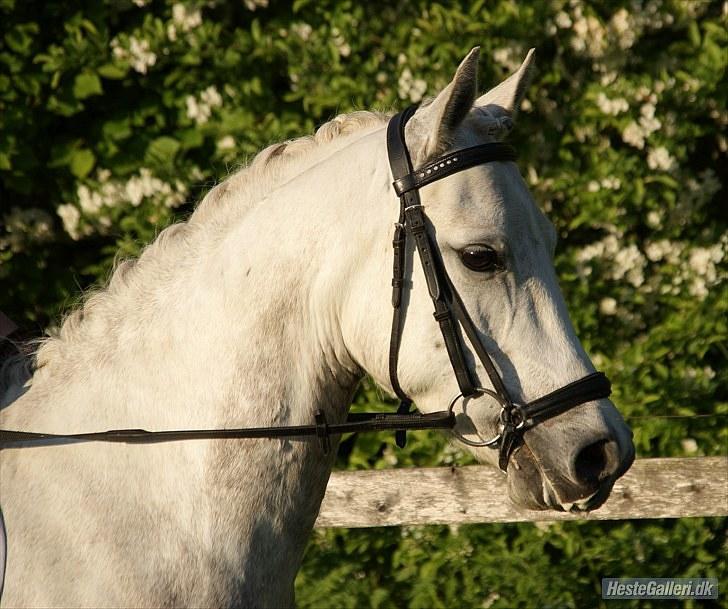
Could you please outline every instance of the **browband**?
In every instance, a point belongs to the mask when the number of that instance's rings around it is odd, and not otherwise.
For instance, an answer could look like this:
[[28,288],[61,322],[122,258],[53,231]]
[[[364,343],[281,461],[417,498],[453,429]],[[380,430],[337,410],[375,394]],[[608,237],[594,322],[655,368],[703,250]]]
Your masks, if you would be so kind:
[[438,180],[468,168],[493,161],[514,161],[518,158],[514,148],[508,144],[497,142],[470,147],[450,153],[393,181],[393,187],[399,197],[412,190],[420,188]]

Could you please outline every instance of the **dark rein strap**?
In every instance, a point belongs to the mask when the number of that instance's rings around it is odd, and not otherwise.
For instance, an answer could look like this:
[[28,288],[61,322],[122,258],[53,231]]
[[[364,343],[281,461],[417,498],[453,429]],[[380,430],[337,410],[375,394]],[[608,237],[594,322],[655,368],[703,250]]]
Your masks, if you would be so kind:
[[[43,446],[92,441],[143,444],[188,440],[274,438],[317,436],[325,455],[331,450],[329,436],[346,433],[440,429],[453,429],[456,417],[450,409],[428,413],[350,413],[345,423],[328,423],[321,411],[316,412],[314,425],[219,429],[151,431],[140,429],[123,429],[100,432],[69,434],[57,434],[4,430],[0,429],[0,448]],[[558,389],[519,408],[526,421],[532,421],[526,428],[584,402],[607,397],[611,391],[609,381],[603,373],[597,372]]]
[[439,411],[427,414],[417,413],[402,414],[390,413],[350,413],[344,423],[328,423],[322,412],[318,411],[315,416],[315,424],[310,425],[221,429],[150,431],[142,429],[122,429],[99,432],[71,434],[55,434],[4,430],[0,430],[0,450],[4,448],[53,445],[81,442],[112,442],[136,444],[145,444],[189,440],[275,438],[317,436],[324,454],[328,454],[330,450],[330,436],[345,433],[439,429],[451,429],[455,424],[454,415],[449,411]]

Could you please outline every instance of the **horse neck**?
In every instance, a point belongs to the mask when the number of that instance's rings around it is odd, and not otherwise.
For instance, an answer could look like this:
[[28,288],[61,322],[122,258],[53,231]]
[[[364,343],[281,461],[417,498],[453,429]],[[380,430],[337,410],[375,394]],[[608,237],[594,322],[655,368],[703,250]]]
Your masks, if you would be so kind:
[[[356,170],[361,153],[341,153],[344,157],[325,162],[273,192],[224,233],[184,228],[170,240],[174,255],[144,255],[115,288],[93,297],[83,310],[83,317],[39,350],[39,364],[29,391],[1,414],[2,427],[61,433],[102,430],[115,427],[160,429],[311,424],[316,410],[323,410],[330,421],[343,420],[362,371],[349,355],[338,326],[348,273],[356,266],[351,257],[366,244],[352,242],[366,237],[355,225],[379,191],[365,187],[363,169]],[[167,468],[186,487],[184,493],[198,494],[201,520],[218,525],[207,533],[213,538],[206,546],[221,569],[221,588],[244,590],[255,601],[255,590],[276,590],[287,576],[291,586],[321,501],[334,456],[323,457],[315,439],[176,443],[169,446],[170,459],[183,454],[186,474]],[[140,446],[124,465],[149,471]],[[154,491],[164,496],[175,492],[173,484],[162,481]],[[123,484],[135,485],[135,475],[127,475]],[[183,482],[188,473],[199,485]]]
[[[63,326],[60,339],[51,339],[39,350],[38,367],[28,397],[52,398],[53,407],[34,409],[35,422],[47,425],[48,431],[96,429],[99,425],[167,427],[276,422],[287,423],[309,422],[314,409],[361,375],[341,339],[338,325],[342,295],[353,267],[341,251],[354,252],[359,246],[350,242],[363,237],[360,225],[363,208],[371,215],[371,176],[357,176],[362,152],[341,151],[341,142],[331,142],[333,160],[318,150],[319,163],[288,182],[236,217],[237,200],[233,188],[227,192],[219,214],[229,223],[221,232],[219,218],[212,220],[208,231],[201,222],[170,226],[136,263],[118,268],[107,289],[93,296]],[[356,144],[358,139],[376,141],[371,132],[359,137],[342,138]]]

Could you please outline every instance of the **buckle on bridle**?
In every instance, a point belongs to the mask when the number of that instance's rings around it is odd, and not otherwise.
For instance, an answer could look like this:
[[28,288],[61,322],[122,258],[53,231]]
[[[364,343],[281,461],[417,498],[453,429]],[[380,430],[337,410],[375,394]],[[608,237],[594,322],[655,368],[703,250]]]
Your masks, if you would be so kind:
[[501,423],[501,434],[508,425],[512,426],[514,430],[519,430],[524,427],[527,419],[527,415],[524,406],[514,402],[509,405],[502,405],[501,411],[499,416]]

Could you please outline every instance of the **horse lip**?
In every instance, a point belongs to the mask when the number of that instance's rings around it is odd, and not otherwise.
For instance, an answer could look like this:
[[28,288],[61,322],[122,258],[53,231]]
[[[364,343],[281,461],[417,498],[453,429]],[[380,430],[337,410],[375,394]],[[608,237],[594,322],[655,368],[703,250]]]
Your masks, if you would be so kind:
[[[631,466],[635,457],[633,448],[622,460],[619,469],[610,476],[602,481],[598,488],[589,496],[572,501],[562,502],[549,479],[541,473],[542,492],[540,498],[532,494],[532,501],[528,501],[523,507],[534,510],[553,510],[566,513],[583,514],[597,509],[603,505],[609,497],[613,488],[615,481],[623,475]],[[522,500],[514,502],[520,504]],[[518,451],[524,447],[520,446]]]

